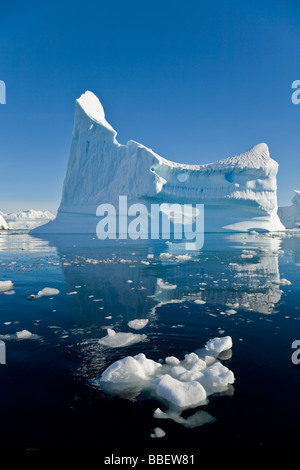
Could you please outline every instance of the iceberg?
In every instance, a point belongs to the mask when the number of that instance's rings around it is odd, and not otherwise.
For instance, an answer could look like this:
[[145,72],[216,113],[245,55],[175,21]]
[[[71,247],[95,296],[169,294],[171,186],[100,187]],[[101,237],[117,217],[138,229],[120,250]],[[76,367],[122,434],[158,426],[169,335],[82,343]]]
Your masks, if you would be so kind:
[[[25,229],[29,230],[33,229],[54,219],[55,217],[51,212],[47,211],[44,212],[39,210],[29,209],[31,210],[27,210],[19,211],[15,213],[3,214],[6,221],[7,221],[9,229]],[[0,224],[1,226],[1,219]]]
[[5,219],[5,214],[2,212],[0,212],[0,230],[6,230],[8,229],[8,225]]
[[283,224],[287,229],[298,228],[300,227],[300,191],[298,190],[294,190],[294,196],[292,200],[292,204],[289,206],[285,206],[279,207],[278,212],[280,219]]
[[33,230],[40,233],[95,233],[99,218],[95,216],[98,205],[106,203],[111,204],[118,210],[119,196],[127,196],[128,203],[144,203],[148,208],[152,204],[204,204],[205,222],[204,230],[216,232],[233,231],[241,232],[258,231],[282,231],[284,227],[277,214],[277,184],[276,179],[278,164],[270,156],[267,144],[261,143],[243,153],[208,164],[196,165],[182,164],[167,160],[148,148],[132,140],[125,145],[119,144],[116,138],[117,133],[106,120],[103,108],[98,98],[91,91],[86,91],[76,102],[74,126],[66,176],[64,182],[61,201],[56,219]]

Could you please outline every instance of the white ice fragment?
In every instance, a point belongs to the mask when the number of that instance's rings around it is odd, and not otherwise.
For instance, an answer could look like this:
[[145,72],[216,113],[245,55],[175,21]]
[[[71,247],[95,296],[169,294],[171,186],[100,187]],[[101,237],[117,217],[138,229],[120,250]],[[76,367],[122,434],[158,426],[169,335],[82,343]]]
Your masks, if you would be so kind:
[[172,254],[165,252],[167,253],[160,253],[159,258],[162,259],[168,259],[172,257]]
[[184,255],[178,255],[175,257],[177,261],[181,262],[182,261],[187,261],[191,259],[192,258],[191,255],[187,254],[182,254]]
[[216,337],[208,341],[205,346],[206,350],[210,353],[218,355],[219,354],[223,351],[227,350],[231,348],[232,348],[232,339],[229,335],[224,337]]
[[228,315],[233,315],[237,313],[237,311],[233,309],[229,309],[224,312]]
[[116,335],[116,332],[112,329],[108,328],[107,331],[108,336],[112,337]]
[[170,419],[177,423],[182,424],[184,427],[189,428],[201,427],[205,424],[211,423],[217,420],[207,412],[202,410],[198,411],[187,418],[183,418],[179,412],[174,410],[168,410],[167,412],[163,412],[160,408],[157,408],[154,413],[154,417],[158,419]]
[[57,295],[61,292],[58,289],[46,287],[47,288],[44,288],[40,291],[38,292],[37,296],[41,297],[42,296],[48,296]]
[[108,335],[105,337],[98,340],[100,344],[114,348],[127,346],[143,341],[147,338],[147,336],[142,334],[125,333],[119,332],[117,333],[113,331],[115,330],[108,329]]
[[8,281],[0,281],[0,291],[7,291],[13,288],[13,284],[11,280],[6,280]]
[[24,330],[17,332],[16,333],[16,337],[19,339],[24,339],[32,337],[34,335],[31,332],[25,329]]
[[4,291],[3,294],[8,295],[14,295],[16,293],[15,290],[7,290],[9,291]]
[[182,408],[194,406],[198,405],[206,399],[206,394],[205,390],[202,385],[198,382],[194,381],[188,382],[182,382],[172,377],[168,374],[166,374],[159,379],[158,380],[157,385],[156,392],[158,396],[177,406]]
[[137,320],[132,320],[128,322],[128,326],[131,328],[136,329],[134,330],[139,330],[143,328],[148,324],[149,320],[147,319],[135,319]]
[[207,304],[206,303],[206,301],[200,299],[196,299],[195,298],[194,303],[201,305]]
[[156,427],[155,429],[154,427],[153,433],[150,434],[150,437],[153,438],[161,438],[165,436],[166,434],[166,432],[162,429],[160,427]]

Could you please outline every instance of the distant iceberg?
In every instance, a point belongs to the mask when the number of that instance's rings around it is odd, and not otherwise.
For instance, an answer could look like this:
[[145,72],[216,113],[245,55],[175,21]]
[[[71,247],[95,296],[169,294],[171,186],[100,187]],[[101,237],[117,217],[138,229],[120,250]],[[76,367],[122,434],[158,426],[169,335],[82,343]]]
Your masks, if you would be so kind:
[[294,190],[294,196],[292,200],[292,204],[289,206],[285,206],[279,207],[278,212],[278,214],[282,223],[283,223],[285,227],[289,229],[294,228],[299,228],[300,226],[300,191],[298,190]]
[[8,229],[8,225],[5,219],[5,214],[1,212],[0,213],[0,230],[6,230]]
[[[19,211],[15,213],[3,214],[6,221],[9,229],[33,229],[50,221],[54,219],[55,217],[51,212],[31,209],[29,210],[25,210]],[[1,219],[0,224],[1,226]]]
[[245,232],[253,230],[258,231],[282,231],[284,227],[277,214],[277,184],[276,179],[278,164],[270,157],[267,145],[262,143],[241,154],[212,163],[201,165],[180,164],[165,159],[139,143],[130,140],[126,145],[119,144],[116,139],[117,133],[106,120],[103,108],[97,97],[88,90],[76,102],[74,127],[67,171],[64,183],[61,203],[55,220],[37,228],[34,232],[55,233],[95,233],[97,224],[96,209],[99,204],[110,203],[117,208],[119,195],[126,195],[129,203],[140,202],[149,206],[154,203],[204,204],[205,218],[205,231],[217,232],[232,231]]

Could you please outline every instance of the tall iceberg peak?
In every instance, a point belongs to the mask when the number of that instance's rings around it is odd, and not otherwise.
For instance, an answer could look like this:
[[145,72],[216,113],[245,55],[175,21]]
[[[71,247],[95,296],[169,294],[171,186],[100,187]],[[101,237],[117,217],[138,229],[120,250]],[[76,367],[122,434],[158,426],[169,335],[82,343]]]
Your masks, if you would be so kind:
[[100,101],[96,95],[89,91],[87,91],[83,94],[76,100],[78,104],[90,119],[94,121],[112,131],[116,134],[116,133],[109,123],[106,121],[103,107]]
[[125,145],[119,144],[116,139],[117,133],[106,120],[103,108],[98,98],[92,92],[86,91],[76,102],[74,126],[67,171],[64,183],[62,198],[57,217],[54,221],[35,230],[43,232],[95,232],[98,219],[95,214],[98,204],[109,203],[118,206],[119,196],[126,195],[129,203],[141,202],[147,205],[155,203],[204,204],[205,216],[205,231],[244,231],[255,230],[272,231],[285,230],[277,215],[277,186],[276,179],[278,164],[270,156],[267,145],[263,143],[256,145],[246,152],[208,164],[194,165],[175,163],[160,156],[148,148],[132,140]]

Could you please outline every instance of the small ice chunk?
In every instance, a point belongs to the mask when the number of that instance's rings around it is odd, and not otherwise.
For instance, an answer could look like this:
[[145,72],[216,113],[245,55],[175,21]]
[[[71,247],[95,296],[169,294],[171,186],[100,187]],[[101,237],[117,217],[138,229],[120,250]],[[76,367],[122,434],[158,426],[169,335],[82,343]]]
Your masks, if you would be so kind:
[[165,252],[164,253],[160,253],[159,258],[162,259],[168,259],[172,257],[172,254]]
[[147,319],[136,319],[128,322],[128,326],[131,328],[136,329],[134,330],[139,330],[143,328],[148,324],[149,320]]
[[45,296],[50,296],[57,295],[61,292],[58,289],[46,287],[47,288],[44,288],[40,291],[39,291],[37,295],[38,297]]
[[162,398],[173,404],[182,408],[188,407],[196,405],[200,403],[206,399],[206,394],[205,390],[202,385],[198,382],[194,381],[188,382],[182,382],[172,377],[168,374],[164,374],[160,379],[158,379],[156,391],[157,395]]
[[155,429],[154,427],[153,433],[150,434],[151,438],[161,438],[165,436],[166,434],[166,432],[162,429],[160,427],[156,427]]
[[24,330],[17,332],[16,333],[16,337],[19,339],[24,339],[32,337],[34,335],[31,332],[25,329]]
[[15,290],[7,290],[9,291],[4,291],[3,294],[7,295],[11,295],[15,294]]
[[184,255],[178,255],[175,257],[177,261],[187,261],[191,259],[192,258],[191,255],[187,254],[182,254]]
[[79,292],[75,291],[71,291],[73,292],[68,292],[67,295],[75,295]]
[[206,301],[200,299],[196,299],[195,298],[194,303],[201,305],[207,304],[206,303]]
[[187,418],[183,418],[179,412],[172,410],[168,410],[167,412],[163,412],[160,408],[157,408],[154,413],[154,418],[161,419],[170,419],[177,423],[181,424],[187,428],[194,428],[203,426],[205,424],[212,423],[217,420],[207,412],[202,410],[198,411]]
[[228,315],[233,315],[237,313],[237,311],[233,309],[229,309],[224,312]]
[[11,280],[6,280],[8,281],[0,281],[0,291],[7,291],[13,288],[13,284]]
[[113,329],[109,329],[107,330],[108,334],[107,336],[98,340],[99,343],[105,346],[113,347],[114,348],[127,346],[143,341],[147,338],[147,336],[142,334],[124,333],[120,332],[116,333]]
[[112,337],[116,335],[116,332],[112,329],[108,328],[107,331],[108,336]]
[[219,354],[223,351],[227,350],[231,348],[232,348],[232,340],[230,336],[227,336],[223,337],[216,337],[208,341],[205,346],[206,350],[210,353],[218,355]]

